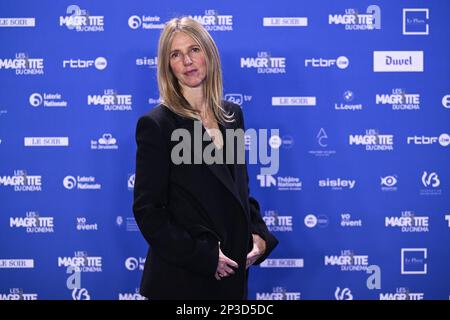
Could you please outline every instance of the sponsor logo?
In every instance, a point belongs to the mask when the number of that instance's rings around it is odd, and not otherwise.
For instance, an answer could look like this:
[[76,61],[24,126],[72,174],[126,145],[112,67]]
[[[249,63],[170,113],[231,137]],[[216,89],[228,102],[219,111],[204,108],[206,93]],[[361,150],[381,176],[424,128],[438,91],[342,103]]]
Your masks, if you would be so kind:
[[69,138],[67,137],[24,137],[24,146],[27,147],[65,147],[69,146]]
[[103,106],[104,111],[132,111],[132,95],[126,94],[119,94],[113,89],[105,89],[103,95],[88,95],[87,100],[87,104],[90,106]]
[[262,268],[303,268],[304,266],[304,260],[302,259],[267,259],[261,263],[260,266]]
[[66,189],[70,190],[74,189],[85,190],[97,190],[101,189],[101,184],[100,184],[96,182],[96,178],[92,176],[66,176],[63,180],[63,184]]
[[427,274],[427,248],[401,248],[401,274],[416,275],[420,275]]
[[20,268],[18,269],[27,268],[34,268],[34,259],[0,259],[0,269],[15,269]]
[[25,229],[27,233],[54,233],[54,217],[45,217],[41,216],[38,212],[32,211],[26,212],[25,217],[10,217],[10,228],[20,228]]
[[260,187],[265,188],[272,187],[272,186],[276,187],[280,191],[300,191],[302,188],[302,183],[299,178],[290,176],[284,176],[286,177],[281,176],[265,175],[257,175],[257,178],[260,182]]
[[380,293],[379,296],[379,300],[423,300],[424,298],[424,293],[416,293],[410,292],[409,288],[403,287],[399,287],[401,288],[396,288],[396,291],[392,293],[390,292],[384,293]]
[[75,251],[73,257],[58,257],[57,263],[58,267],[62,267],[66,268],[70,267],[76,272],[102,272],[102,256],[89,256],[86,251]]
[[144,269],[145,261],[146,259],[142,257],[130,257],[125,260],[125,268],[130,271],[134,271],[138,270],[141,271]]
[[25,293],[23,289],[21,288],[11,288],[8,293],[0,293],[0,300],[38,300],[38,294],[36,293]]
[[373,51],[373,68],[374,72],[424,72],[424,66],[423,51]]
[[0,70],[5,69],[10,69],[15,70],[16,75],[44,75],[44,58],[32,58],[26,53],[16,53],[14,59],[10,59],[6,58],[2,59],[0,57]]
[[3,27],[34,27],[36,26],[36,22],[34,17],[30,18],[14,18],[10,17],[12,18],[0,18],[0,28]]
[[116,138],[113,137],[111,133],[104,133],[100,139],[96,140],[91,140],[91,150],[117,150],[118,148],[117,142]]
[[354,188],[356,184],[356,180],[348,180],[339,178],[337,179],[333,179],[328,178],[320,180],[319,179],[318,186],[322,188],[330,188],[333,190],[353,189]]
[[134,30],[139,29],[163,29],[165,24],[161,21],[161,17],[157,16],[149,16],[143,15],[141,16],[135,15],[129,17],[128,22],[128,26],[132,29]]
[[348,90],[344,92],[342,97],[343,97],[344,102],[339,103],[335,103],[335,110],[355,111],[361,110],[363,109],[363,105],[362,104],[354,103],[353,101],[355,96],[353,92],[349,90]]
[[264,17],[263,20],[263,26],[266,27],[304,27],[308,26],[308,18],[306,17]]
[[320,68],[325,68],[336,67],[339,69],[346,69],[349,65],[349,59],[345,56],[339,56],[339,57],[335,59],[315,58],[309,58],[305,59],[304,63],[305,67]]
[[344,213],[342,214],[341,215],[341,221],[340,223],[341,227],[362,227],[362,220],[360,219],[352,219],[352,217],[350,213]]
[[63,68],[78,69],[86,69],[95,67],[98,70],[103,70],[107,67],[108,63],[106,58],[104,57],[98,57],[94,60],[90,59],[84,60],[86,59],[69,59],[63,60]]
[[29,102],[31,106],[36,107],[41,107],[39,106],[48,107],[67,107],[68,104],[67,101],[63,100],[62,95],[59,93],[32,93],[29,98]]
[[380,180],[381,190],[384,191],[397,191],[397,186],[398,179],[396,175],[391,175],[389,176],[381,177]]
[[406,90],[398,88],[393,89],[391,94],[376,94],[376,105],[391,105],[392,110],[420,110],[420,94],[412,94],[406,93]]
[[341,255],[324,255],[324,266],[340,266],[341,271],[367,271],[369,264],[369,255],[356,255],[354,251],[346,249],[348,250],[341,250]]
[[429,35],[429,8],[403,8],[403,16],[402,31],[403,35]]
[[38,175],[29,175],[26,170],[14,170],[14,176],[0,176],[0,187],[3,186],[7,187],[12,186],[15,192],[25,192],[23,191],[33,192],[42,191],[42,176]]
[[335,299],[338,300],[353,300],[353,296],[350,289],[348,288],[344,288],[336,287],[335,294]]
[[195,20],[202,24],[207,31],[233,31],[233,15],[225,15],[219,14],[219,11],[214,9],[208,9],[204,11],[204,15],[191,15],[190,17]]
[[316,97],[311,96],[311,97],[306,96],[304,97],[299,96],[297,97],[272,97],[272,106],[316,106]]
[[301,293],[299,292],[290,292],[284,287],[274,287],[272,291],[273,292],[257,292],[256,295],[256,300],[300,300],[301,298]]
[[93,15],[85,9],[81,9],[78,5],[68,5],[66,12],[67,16],[59,16],[59,24],[61,27],[65,27],[69,30],[73,30],[79,32],[104,32],[104,16],[97,16]]
[[275,57],[269,52],[262,51],[264,52],[258,52],[256,57],[241,57],[240,62],[240,67],[243,69],[256,69],[258,74],[262,74],[269,73],[277,74],[286,73],[286,57]]
[[389,134],[380,134],[378,129],[367,129],[365,135],[349,135],[349,145],[364,145],[366,151],[392,151],[394,142],[393,141],[393,135]]
[[439,137],[435,136],[415,136],[407,137],[407,144],[424,145],[430,145],[439,143],[441,146],[446,147],[450,144],[450,136],[446,133],[442,133]]
[[355,30],[372,30],[381,29],[381,10],[379,6],[375,5],[371,5],[366,8],[366,13],[359,13],[358,9],[349,8],[345,10],[345,14],[328,14],[328,24],[344,25],[346,31]]
[[385,216],[385,227],[399,228],[403,232],[429,232],[429,216],[418,216],[412,211],[402,211],[400,217],[396,216]]
[[292,216],[283,216],[279,215],[277,211],[273,210],[266,210],[264,213],[263,219],[266,224],[268,228],[271,232],[291,232],[293,231],[293,227]]

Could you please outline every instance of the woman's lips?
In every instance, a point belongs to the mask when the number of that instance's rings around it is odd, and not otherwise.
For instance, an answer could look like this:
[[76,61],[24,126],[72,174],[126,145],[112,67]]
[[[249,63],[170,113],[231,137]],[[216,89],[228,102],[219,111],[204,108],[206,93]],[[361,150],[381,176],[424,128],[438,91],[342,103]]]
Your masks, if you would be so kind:
[[194,75],[197,71],[196,69],[192,70],[191,70],[184,73],[186,76],[190,76]]

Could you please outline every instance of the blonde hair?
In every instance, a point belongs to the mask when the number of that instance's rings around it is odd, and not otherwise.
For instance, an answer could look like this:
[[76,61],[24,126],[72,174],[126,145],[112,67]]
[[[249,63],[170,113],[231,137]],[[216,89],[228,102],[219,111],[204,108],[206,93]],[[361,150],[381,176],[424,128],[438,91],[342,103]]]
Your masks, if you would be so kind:
[[169,57],[170,47],[176,32],[182,32],[191,37],[200,47],[206,58],[206,76],[203,91],[207,106],[211,108],[216,119],[221,123],[233,121],[233,115],[229,115],[222,105],[223,84],[220,58],[216,44],[208,32],[200,23],[190,17],[173,18],[167,22],[160,36],[158,50],[158,64],[157,75],[159,91],[162,102],[171,110],[180,116],[197,119],[200,113],[192,107],[184,97],[178,81],[171,70]]

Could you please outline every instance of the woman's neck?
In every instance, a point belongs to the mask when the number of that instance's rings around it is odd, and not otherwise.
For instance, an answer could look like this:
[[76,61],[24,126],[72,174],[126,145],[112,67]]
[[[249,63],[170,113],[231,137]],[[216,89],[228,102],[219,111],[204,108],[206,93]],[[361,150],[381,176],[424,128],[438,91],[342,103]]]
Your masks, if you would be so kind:
[[194,109],[198,111],[202,118],[206,117],[207,115],[207,111],[206,102],[204,97],[202,85],[198,87],[194,88],[189,88],[183,87],[183,95],[185,98]]

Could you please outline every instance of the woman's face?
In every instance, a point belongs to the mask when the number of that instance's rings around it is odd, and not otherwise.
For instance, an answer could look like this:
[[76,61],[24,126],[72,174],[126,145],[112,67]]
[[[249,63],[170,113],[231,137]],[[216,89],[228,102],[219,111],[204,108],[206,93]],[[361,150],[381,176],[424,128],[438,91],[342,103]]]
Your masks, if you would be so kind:
[[178,80],[182,87],[188,87],[193,88],[201,86],[206,77],[206,58],[204,53],[200,47],[190,36],[182,32],[176,32],[172,41],[169,53],[170,66],[173,73]]

